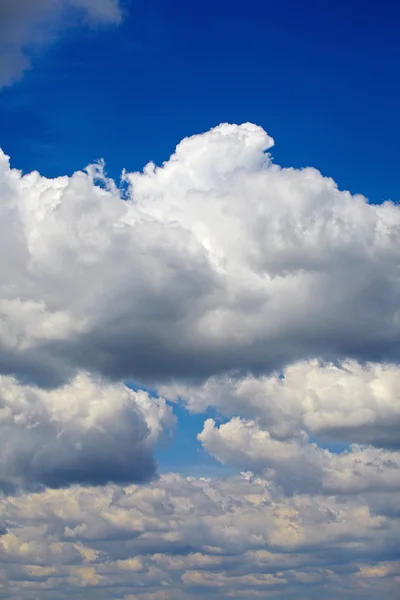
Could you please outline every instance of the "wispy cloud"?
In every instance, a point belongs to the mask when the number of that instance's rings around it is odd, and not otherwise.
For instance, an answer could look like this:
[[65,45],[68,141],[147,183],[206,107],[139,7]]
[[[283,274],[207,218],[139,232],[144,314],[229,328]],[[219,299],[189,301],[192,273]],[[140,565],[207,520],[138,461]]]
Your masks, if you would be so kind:
[[10,85],[20,78],[26,69],[30,68],[30,55],[50,44],[56,38],[71,24],[70,13],[75,11],[79,14],[84,14],[88,23],[109,25],[110,24],[117,24],[123,19],[119,0],[3,0],[0,5],[0,88]]

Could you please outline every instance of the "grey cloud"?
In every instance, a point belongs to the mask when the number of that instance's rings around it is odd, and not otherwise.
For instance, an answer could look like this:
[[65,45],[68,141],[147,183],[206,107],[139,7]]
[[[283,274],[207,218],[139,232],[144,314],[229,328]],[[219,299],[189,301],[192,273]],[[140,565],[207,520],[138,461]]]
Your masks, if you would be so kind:
[[0,488],[7,493],[46,486],[53,488],[63,487],[73,484],[102,485],[110,481],[122,483],[149,481],[156,473],[156,464],[153,458],[154,446],[161,434],[174,423],[172,412],[162,399],[152,399],[144,392],[135,392],[120,384],[109,384],[91,379],[82,373],[71,383],[56,391],[46,391],[31,387],[18,385],[16,381],[5,377],[0,378]]
[[72,9],[78,9],[84,12],[90,21],[100,23],[118,23],[122,17],[119,0],[3,0],[0,4],[0,88],[11,84],[20,77],[30,65],[30,53],[51,42],[64,27],[67,21],[65,11]]

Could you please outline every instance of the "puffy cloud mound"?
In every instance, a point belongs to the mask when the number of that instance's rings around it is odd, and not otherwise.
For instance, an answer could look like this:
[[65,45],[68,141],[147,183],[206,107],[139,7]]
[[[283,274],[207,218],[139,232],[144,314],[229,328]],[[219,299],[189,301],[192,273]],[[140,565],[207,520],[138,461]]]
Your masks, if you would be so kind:
[[119,0],[2,0],[0,4],[0,50],[2,57],[0,65],[0,87],[12,84],[29,66],[28,51],[52,41],[55,35],[65,26],[67,9],[77,9],[84,12],[90,22],[107,24],[120,22],[122,15]]
[[34,387],[20,385],[10,377],[0,377],[0,491],[14,491],[21,488],[34,488],[42,485],[56,488],[75,483],[97,485],[104,484],[110,481],[123,483],[147,481],[155,475],[156,467],[153,457],[154,446],[165,428],[173,426],[174,420],[171,410],[163,399],[150,398],[146,392],[141,391],[135,392],[121,384],[108,384],[92,379],[84,374],[79,374],[72,382],[55,391],[45,391]]
[[125,196],[103,173],[101,166],[49,181],[36,173],[25,175],[11,168],[4,154],[0,166],[1,205],[0,218],[1,283],[0,292],[0,370],[45,385],[59,385],[80,368],[119,379],[129,377],[148,381],[203,378],[228,371],[269,373],[299,359],[321,357],[325,359],[398,360],[400,344],[399,298],[400,282],[398,266],[400,210],[395,204],[371,205],[362,197],[339,191],[333,181],[313,169],[283,169],[273,164],[266,152],[274,142],[261,128],[247,123],[240,126],[223,124],[207,133],[183,140],[170,160],[159,168],[150,163],[142,173],[124,174],[129,188]]

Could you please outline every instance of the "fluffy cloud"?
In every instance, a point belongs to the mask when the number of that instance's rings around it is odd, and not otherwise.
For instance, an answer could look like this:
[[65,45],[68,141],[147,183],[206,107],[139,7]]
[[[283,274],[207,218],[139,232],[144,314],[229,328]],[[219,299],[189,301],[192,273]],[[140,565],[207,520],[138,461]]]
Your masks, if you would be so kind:
[[9,167],[7,158],[2,155],[0,171],[1,193],[0,231],[1,256],[12,255],[0,262],[1,371],[53,386],[72,376],[77,367],[118,378],[129,377],[154,382],[174,378],[202,378],[230,370],[270,372],[296,360],[315,357],[328,359],[397,360],[400,346],[399,296],[400,284],[398,272],[400,210],[395,204],[369,205],[365,198],[338,191],[334,182],[313,169],[280,169],[265,152],[274,142],[261,128],[248,124],[237,126],[224,124],[207,133],[184,140],[169,161],[159,169],[150,163],[142,173],[124,175],[129,188],[125,196],[98,168],[49,181],[35,172],[24,176]]
[[29,66],[29,51],[52,41],[55,35],[65,26],[67,9],[78,9],[84,12],[91,23],[118,23],[122,18],[119,0],[3,0],[0,4],[0,50],[2,57],[0,69],[0,87],[14,83]]
[[301,430],[320,440],[338,440],[349,443],[367,444],[387,448],[399,448],[400,408],[400,368],[394,364],[360,364],[352,360],[343,361],[335,364],[311,360],[291,364],[281,372],[269,376],[236,378],[231,376],[213,377],[200,386],[192,387],[178,384],[160,387],[160,391],[175,401],[181,399],[192,412],[203,412],[210,406],[216,407],[226,417],[240,415],[255,420],[277,440],[290,439]]
[[[120,187],[106,177],[102,163],[72,175],[51,180],[11,169],[6,155],[0,159],[0,487],[15,495],[0,498],[0,597],[87,597],[144,600],[248,597],[321,598],[397,598],[399,578],[399,366],[399,243],[400,209],[395,204],[370,205],[364,197],[339,191],[333,181],[313,169],[283,169],[273,164],[268,152],[274,142],[259,126],[224,124],[204,134],[185,139],[161,168],[149,163],[142,173],[124,173]],[[228,422],[206,421],[198,440],[218,460],[247,472],[224,479],[186,479],[170,473],[155,480],[154,445],[174,419],[165,399],[177,401],[200,413],[213,406]],[[129,379],[157,386],[157,399],[120,383]],[[337,439],[349,448],[337,454],[323,447]]]
[[220,480],[198,479],[167,475],[150,485],[139,486],[52,490],[0,500],[0,517],[7,521],[6,532],[0,539],[0,559],[7,583],[7,593],[12,597],[31,597],[48,593],[59,598],[83,594],[87,597],[136,599],[189,598],[204,597],[205,592],[212,598],[264,598],[270,591],[283,598],[317,599],[323,594],[348,600],[362,594],[366,598],[375,598],[378,590],[388,599],[396,598],[400,565],[398,561],[399,519],[376,507],[373,495],[353,496],[348,498],[296,496],[285,498],[266,480],[248,475]]
[[198,437],[207,451],[223,464],[232,464],[240,468],[264,474],[269,480],[274,481],[290,492],[341,494],[358,493],[371,490],[380,491],[400,491],[400,452],[390,452],[373,448],[353,445],[350,450],[337,454],[321,448],[311,442],[304,432],[299,431],[294,439],[287,441],[277,440],[253,421],[245,421],[239,418],[235,418],[217,428],[213,419],[207,420],[203,430]]
[[122,483],[147,481],[155,475],[156,465],[153,459],[154,446],[163,431],[173,425],[174,419],[171,411],[164,400],[151,398],[143,391],[135,392],[121,384],[109,384],[89,378],[86,374],[79,374],[72,382],[61,388],[51,392],[28,386],[22,386],[10,377],[0,377],[0,490],[6,491],[39,486],[60,487],[75,483],[98,485],[112,481]]

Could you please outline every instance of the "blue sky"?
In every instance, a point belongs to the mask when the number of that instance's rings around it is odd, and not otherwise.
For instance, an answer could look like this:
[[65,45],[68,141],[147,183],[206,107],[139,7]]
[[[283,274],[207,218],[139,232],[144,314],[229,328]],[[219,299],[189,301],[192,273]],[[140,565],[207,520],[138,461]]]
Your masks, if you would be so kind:
[[2,92],[0,99],[0,127],[3,148],[11,155],[16,166],[25,170],[36,169],[48,176],[71,172],[98,158],[105,158],[109,173],[116,177],[123,168],[139,171],[149,159],[159,163],[168,158],[177,143],[187,135],[202,132],[224,121],[237,123],[251,121],[264,127],[278,141],[272,153],[279,164],[298,167],[312,165],[336,180],[340,188],[363,193],[375,202],[398,197],[398,157],[400,84],[398,74],[400,47],[398,29],[400,8],[396,2],[358,1],[321,2],[316,0],[274,2],[259,0],[206,0],[199,2],[153,0],[126,2],[127,15],[121,26],[109,29],[95,28],[83,34],[77,29],[62,36],[46,51],[37,52],[33,60],[34,68],[18,83]]
[[[400,577],[400,216],[398,174],[400,126],[400,6],[396,2],[257,0],[0,0],[0,148],[11,157],[12,170],[0,151],[0,599],[192,600],[263,599],[271,595],[286,600],[377,600],[397,600]],[[122,191],[105,178],[102,168],[75,173],[104,158],[107,174],[117,182],[125,168]]]
[[[176,420],[175,427],[156,449],[155,456],[161,473],[176,472],[184,476],[210,477],[218,475],[223,476],[234,472],[229,467],[218,462],[211,456],[205,452],[201,444],[197,439],[197,435],[201,432],[205,419],[212,418],[221,423],[228,421],[211,407],[199,413],[190,411],[178,401],[171,404]],[[158,391],[139,384],[129,383],[130,387],[134,390],[144,390],[154,398],[158,396]]]

